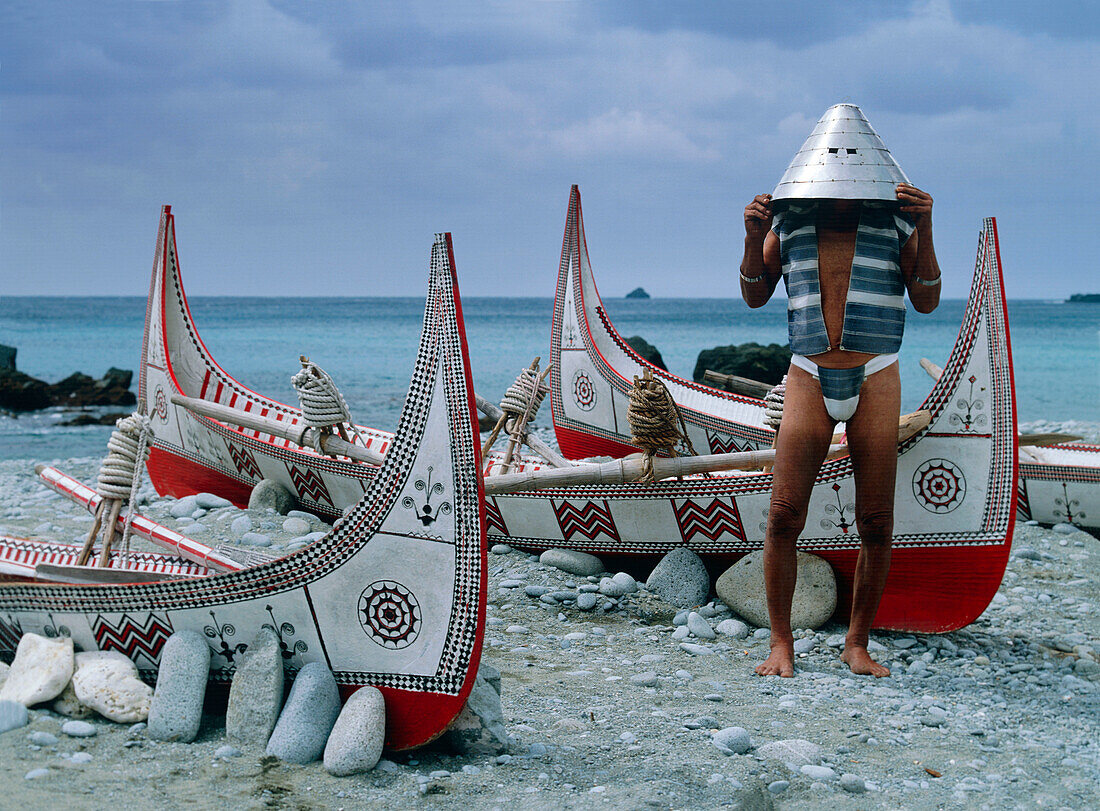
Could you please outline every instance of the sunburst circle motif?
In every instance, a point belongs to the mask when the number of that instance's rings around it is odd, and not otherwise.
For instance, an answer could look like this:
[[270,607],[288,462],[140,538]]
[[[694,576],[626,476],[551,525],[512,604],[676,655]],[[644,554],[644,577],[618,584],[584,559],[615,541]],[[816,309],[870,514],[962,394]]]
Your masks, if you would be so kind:
[[155,393],[155,413],[162,422],[167,422],[167,400],[164,392],[162,386],[157,386]]
[[596,392],[592,381],[588,374],[582,370],[578,370],[573,377],[573,391],[574,399],[578,407],[584,411],[590,411],[594,407],[596,400]]
[[413,594],[406,587],[394,581],[380,580],[371,584],[363,590],[358,601],[357,616],[363,629],[370,638],[384,648],[395,650],[405,648],[412,644],[419,634],[422,623],[421,609]]
[[945,459],[929,459],[916,470],[913,480],[913,492],[919,503],[928,511],[939,514],[949,513],[958,507],[963,501],[966,493],[966,482],[963,472],[954,464]]

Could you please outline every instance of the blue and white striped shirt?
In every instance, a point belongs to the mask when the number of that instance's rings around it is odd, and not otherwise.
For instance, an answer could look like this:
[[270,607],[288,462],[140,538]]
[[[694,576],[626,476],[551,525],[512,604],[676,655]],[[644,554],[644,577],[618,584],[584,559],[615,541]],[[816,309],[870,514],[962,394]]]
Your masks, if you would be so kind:
[[[864,202],[861,208],[839,349],[876,354],[896,353],[900,347],[905,320],[904,283],[900,265],[900,250],[915,229],[911,220],[902,213]],[[782,272],[788,296],[788,330],[791,352],[801,355],[815,355],[831,349],[821,307],[815,203],[807,206],[793,206],[776,214],[771,228],[779,239]]]

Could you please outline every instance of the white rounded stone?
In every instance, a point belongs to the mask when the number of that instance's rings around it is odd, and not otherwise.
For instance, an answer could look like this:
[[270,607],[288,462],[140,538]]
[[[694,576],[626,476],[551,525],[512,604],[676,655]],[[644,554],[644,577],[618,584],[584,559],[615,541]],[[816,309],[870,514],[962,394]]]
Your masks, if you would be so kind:
[[112,721],[120,723],[135,723],[147,719],[154,690],[139,679],[137,666],[123,654],[113,651],[94,651],[75,654],[76,667],[72,679],[72,685],[76,696],[80,703]]
[[367,686],[359,689],[351,696],[342,709],[329,735],[324,752],[323,761],[325,769],[334,776],[345,776],[368,771],[374,768],[381,755],[385,734],[385,699],[377,688]]
[[82,704],[77,697],[70,680],[70,682],[58,697],[51,703],[51,709],[58,714],[75,719],[82,719],[95,715],[94,711]]
[[0,690],[0,700],[13,700],[28,706],[54,699],[62,693],[72,677],[74,666],[74,651],[72,639],[67,637],[51,639],[36,634],[26,633],[20,640],[15,657],[3,686]]

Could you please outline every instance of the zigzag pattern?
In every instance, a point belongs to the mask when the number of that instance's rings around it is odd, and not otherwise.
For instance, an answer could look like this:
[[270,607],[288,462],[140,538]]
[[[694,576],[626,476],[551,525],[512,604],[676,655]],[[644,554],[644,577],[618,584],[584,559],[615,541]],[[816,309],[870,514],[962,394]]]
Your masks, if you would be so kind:
[[152,666],[157,664],[162,648],[173,631],[171,623],[166,615],[163,619],[150,612],[144,622],[140,622],[127,614],[122,615],[117,626],[98,614],[92,624],[92,630],[99,650],[116,650],[136,662],[137,656],[144,656]]
[[225,443],[232,459],[239,473],[253,479],[259,480],[263,478],[262,474],[253,454],[246,448],[242,446],[239,447],[223,437]]
[[295,488],[300,499],[307,498],[315,503],[319,503],[323,500],[334,507],[334,503],[322,478],[315,471],[308,467],[300,468],[286,461],[285,463]]
[[487,532],[491,532],[495,531],[507,537],[509,533],[505,522],[495,498],[485,498],[485,508]]
[[0,619],[0,650],[9,651],[15,651],[23,634],[20,621],[17,617],[11,617],[10,615],[5,619]]
[[563,538],[568,541],[575,535],[580,535],[591,541],[601,533],[619,542],[620,538],[608,504],[604,499],[602,506],[589,500],[580,508],[567,501],[559,505],[551,501]]
[[689,542],[695,535],[701,535],[709,540],[714,541],[724,534],[729,534],[741,540],[747,540],[735,500],[726,501],[714,498],[706,508],[691,500],[686,500],[674,508],[679,528],[684,542]]
[[751,449],[746,442],[745,446],[739,445],[735,438],[731,436],[727,436],[723,439],[722,435],[708,431],[707,433],[708,445],[712,454],[719,454],[740,452]]
[[1031,520],[1032,517],[1027,489],[1026,481],[1022,476],[1017,479],[1017,520]]

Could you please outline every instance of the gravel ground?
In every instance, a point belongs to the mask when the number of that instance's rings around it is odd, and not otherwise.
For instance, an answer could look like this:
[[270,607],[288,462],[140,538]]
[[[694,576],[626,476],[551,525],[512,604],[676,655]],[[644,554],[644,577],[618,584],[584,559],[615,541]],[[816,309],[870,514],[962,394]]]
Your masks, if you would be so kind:
[[[311,808],[406,807],[505,808],[519,801],[530,808],[811,808],[839,806],[865,808],[1083,808],[1100,806],[1100,630],[1096,576],[1100,540],[1068,527],[1020,526],[1004,581],[990,608],[970,627],[945,635],[874,634],[879,659],[893,670],[885,680],[851,676],[837,658],[845,627],[835,624],[801,634],[798,676],[789,680],[756,677],[751,668],[767,654],[767,630],[749,628],[748,637],[683,638],[685,616],[643,589],[615,599],[597,593],[596,606],[581,611],[575,597],[598,582],[543,566],[532,556],[497,546],[491,555],[485,660],[502,672],[504,717],[511,740],[508,755],[458,758],[437,746],[392,756],[369,775],[331,778],[318,763],[302,767],[225,749],[224,721],[214,700],[194,744],[155,744],[141,730],[98,720],[96,737],[71,739],[59,731],[64,717],[34,709],[29,726],[0,735],[0,775],[8,807],[101,808],[121,801],[134,810],[174,805]],[[37,485],[31,461],[0,462],[0,533],[81,542],[92,519],[82,510]],[[278,553],[305,541],[301,523],[284,530],[285,517],[224,508],[178,521],[168,512],[176,503],[147,491],[146,514],[205,542]],[[810,742],[810,767],[767,756],[768,744],[794,738]],[[711,738],[732,726],[748,732],[751,748],[743,754],[725,754]],[[93,479],[99,459],[76,459],[55,464],[85,482]],[[733,615],[719,601],[698,609],[712,627]],[[326,529],[319,521],[304,519],[312,532]]]

